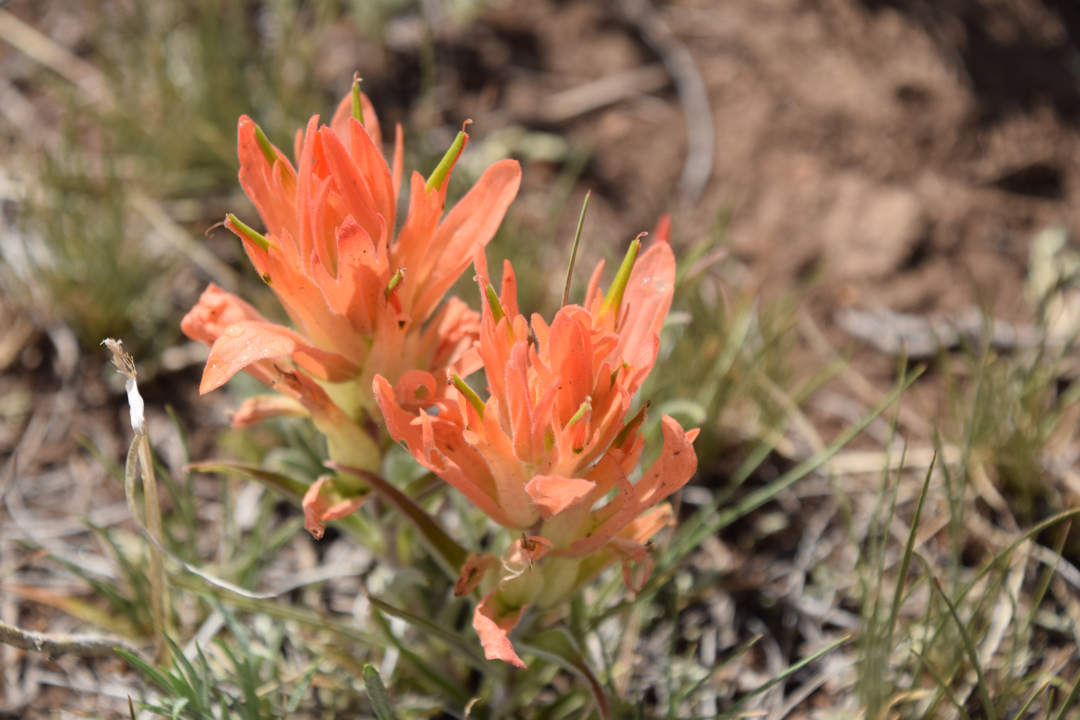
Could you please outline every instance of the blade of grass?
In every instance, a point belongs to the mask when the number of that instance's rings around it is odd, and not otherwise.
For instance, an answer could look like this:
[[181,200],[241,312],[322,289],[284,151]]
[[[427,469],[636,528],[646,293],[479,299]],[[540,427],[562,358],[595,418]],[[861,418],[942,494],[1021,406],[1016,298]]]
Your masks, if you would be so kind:
[[1028,716],[1027,713],[1031,706],[1039,696],[1051,686],[1050,681],[1048,680],[1042,683],[1038,688],[1036,688],[1013,716],[1016,718],[1024,718]]
[[584,222],[591,195],[591,190],[586,192],[583,203],[571,251],[571,254],[566,276],[566,281],[562,297],[561,306],[565,306],[568,302],[575,263]]
[[392,505],[410,522],[424,540],[435,558],[447,573],[451,580],[456,580],[468,555],[467,551],[445,532],[438,522],[412,499],[378,475],[358,468],[354,468],[334,462],[327,462],[326,466],[365,479],[381,497]]
[[727,510],[721,513],[712,521],[705,523],[690,536],[682,539],[680,546],[696,547],[708,537],[770,501],[796,482],[823,465],[868,426],[878,416],[902,395],[905,390],[921,375],[925,368],[919,367],[877,405],[828,445],[824,451],[804,461],[767,485],[749,494]]
[[135,523],[141,534],[153,544],[161,553],[190,573],[217,587],[241,596],[256,599],[271,599],[275,597],[273,594],[253,592],[210,574],[191,564],[184,561],[166,549],[147,529],[139,515],[135,502],[135,478],[136,468],[139,462],[137,458],[141,454],[139,448],[139,438],[137,437],[130,447],[128,458],[128,468],[125,478],[125,488],[130,512]]
[[722,663],[711,669],[709,673],[698,681],[687,690],[682,693],[678,704],[682,705],[682,702],[689,698],[707,682],[711,680],[715,675],[729,666],[753,647],[761,640],[762,635],[756,635],[737,649],[733,654]]
[[997,716],[992,701],[984,672],[978,658],[978,654],[966,626],[961,620],[954,604],[944,591],[938,579],[934,576],[932,585],[946,604],[950,614],[957,625],[959,631],[967,653],[976,673],[979,690],[984,706],[984,711],[989,720],[996,720]]
[[910,567],[921,516],[935,464],[938,456],[935,450],[925,477],[912,521],[911,529],[905,547],[897,577],[896,587],[890,612],[886,641],[887,652],[891,649],[895,628],[903,598],[903,592]]
[[946,681],[927,659],[916,650],[912,649],[911,652],[921,660],[922,666],[928,671],[932,678],[938,686],[940,692],[946,696],[946,697],[956,709],[964,720],[971,720],[969,715],[962,706],[958,699],[948,686]]
[[289,715],[295,712],[298,708],[309,688],[322,662],[322,658],[318,658],[313,662],[311,666],[301,679],[296,688],[290,697],[284,711],[285,716]]
[[523,648],[577,676],[587,684],[597,705],[598,712],[602,720],[610,720],[612,716],[610,702],[600,681],[588,664],[580,650],[573,642],[568,634],[560,629],[551,629],[532,636],[521,644]]
[[390,704],[386,689],[377,670],[372,665],[368,664],[364,666],[364,682],[375,713],[378,720],[398,720]]
[[372,614],[388,638],[398,649],[402,656],[442,690],[443,695],[450,698],[461,707],[465,706],[470,698],[465,690],[453,684],[419,655],[410,649],[392,632],[389,624],[381,613],[376,609]]
[[[309,486],[286,475],[243,462],[216,460],[191,464],[185,467],[186,471],[237,475],[260,483],[281,493],[296,507],[301,507],[303,498]],[[330,524],[338,527],[360,544],[370,549],[377,555],[382,554],[384,542],[354,513]]]
[[1079,697],[1080,699],[1080,671],[1077,676],[1068,695],[1055,716],[1055,720],[1064,720],[1071,709],[1075,709]]
[[462,658],[472,666],[483,673],[490,673],[491,665],[480,657],[463,638],[452,632],[442,628],[421,617],[398,608],[372,595],[368,595],[369,602],[375,607],[385,613],[401,619],[421,630],[441,638],[449,643],[458,650]]
[[1022,634],[1026,634],[1031,627],[1037,612],[1048,589],[1070,531],[1072,522],[1069,520],[1065,521],[1055,545],[1054,551],[1055,563],[1047,564],[1042,573],[1031,600],[1031,610],[1024,622]]
[[739,700],[726,711],[715,716],[717,718],[738,716],[737,711],[752,698],[768,690],[847,641],[853,636],[849,635],[837,640],[784,670],[780,673],[753,690]]

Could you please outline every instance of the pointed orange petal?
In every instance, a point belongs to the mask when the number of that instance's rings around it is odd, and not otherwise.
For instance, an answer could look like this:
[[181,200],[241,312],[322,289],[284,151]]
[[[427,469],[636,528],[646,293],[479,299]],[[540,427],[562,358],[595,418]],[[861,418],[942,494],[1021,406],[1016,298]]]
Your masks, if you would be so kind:
[[349,126],[351,138],[350,153],[361,173],[366,179],[374,201],[376,210],[385,220],[388,227],[395,228],[396,197],[390,168],[382,154],[381,146],[368,135],[357,121],[350,119]]
[[235,324],[227,328],[212,346],[200,387],[200,393],[206,393],[223,384],[237,372],[260,360],[286,356],[292,356],[295,362],[322,379],[334,382],[340,382],[356,375],[358,369],[343,356],[310,346],[302,336],[287,328],[269,323],[248,321]]
[[586,401],[593,386],[593,374],[591,344],[591,331],[576,318],[567,306],[558,312],[550,328],[548,342],[549,361],[551,370],[559,375],[561,387],[556,402],[559,426],[563,426],[570,421]]
[[454,585],[454,597],[461,597],[470,593],[479,585],[488,569],[495,566],[498,561],[494,556],[485,554],[481,555],[470,553],[467,558]]
[[185,316],[181,322],[181,328],[185,335],[194,340],[212,345],[229,326],[245,321],[269,322],[256,309],[247,302],[211,283],[200,297],[198,302]]
[[309,414],[300,402],[294,398],[283,395],[256,395],[245,400],[233,416],[232,421],[232,427],[238,429],[245,428],[267,419],[284,416],[304,417]]
[[433,417],[421,411],[419,415],[408,412],[399,404],[393,388],[384,376],[378,375],[373,379],[372,390],[383,416],[388,431],[395,441],[405,443],[410,454],[422,465],[464,494],[470,501],[497,523],[509,527],[515,526],[498,502],[498,492],[490,469],[482,456],[463,439],[463,427],[440,416]]
[[[343,198],[348,212],[370,237],[378,237],[380,232],[377,207],[370,183],[374,178],[365,174],[362,168],[358,166],[338,135],[324,126],[319,132],[327,163],[335,183]],[[364,136],[364,142],[371,143],[361,128],[355,122],[357,126],[353,143],[359,144],[359,136]]]
[[555,475],[541,475],[533,478],[526,486],[526,491],[535,504],[536,508],[544,519],[548,520],[580,502],[596,487],[595,483],[587,480],[563,477]]
[[671,241],[671,231],[672,217],[670,213],[663,213],[658,219],[652,235],[655,242],[665,243],[670,245]]
[[499,659],[524,670],[527,667],[517,654],[508,638],[508,634],[517,624],[527,606],[522,607],[511,614],[497,615],[495,605],[495,590],[484,597],[474,611],[473,625],[479,637],[487,659]]
[[423,285],[423,293],[414,306],[414,316],[421,322],[427,319],[449,288],[472,261],[476,249],[486,245],[495,234],[509,205],[517,194],[521,179],[520,165],[514,160],[503,160],[489,167],[469,192],[456,204],[439,225],[429,249],[417,270],[417,281]]
[[400,196],[400,190],[403,172],[403,133],[401,124],[397,123],[395,129],[395,141],[392,170],[392,180],[393,192],[395,200]]
[[697,457],[689,434],[684,431],[677,421],[664,414],[662,421],[664,444],[661,456],[635,485],[635,494],[644,507],[652,507],[685,485],[697,470]]
[[239,178],[242,186],[260,214],[270,234],[278,236],[284,228],[295,233],[297,226],[295,200],[296,172],[285,156],[276,148],[272,148],[276,156],[275,162],[271,165],[257,139],[256,125],[248,116],[241,116],[238,123],[238,154],[240,162]]
[[[352,91],[350,90],[339,103],[332,118],[330,126],[347,144],[349,135],[349,122],[352,118]],[[375,108],[366,94],[361,93],[361,100],[363,120],[363,127],[376,147],[381,148],[382,144],[381,131]]]
[[325,532],[325,523],[346,517],[360,508],[366,500],[366,496],[344,499],[336,498],[333,489],[332,476],[324,476],[313,482],[302,501],[305,518],[305,529],[316,539],[321,539]]
[[670,309],[674,289],[676,269],[674,255],[668,243],[655,243],[636,261],[624,294],[621,315],[625,314],[625,319],[618,329],[619,345],[613,357],[629,360],[637,353],[638,347],[653,334],[660,331]]

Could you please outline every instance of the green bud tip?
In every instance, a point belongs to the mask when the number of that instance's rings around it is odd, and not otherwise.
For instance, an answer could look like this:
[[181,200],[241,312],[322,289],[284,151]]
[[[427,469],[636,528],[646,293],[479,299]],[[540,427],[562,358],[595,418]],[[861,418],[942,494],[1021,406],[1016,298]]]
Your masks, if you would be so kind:
[[268,161],[272,166],[277,159],[277,154],[260,126],[255,123],[255,133],[257,142]]
[[403,282],[405,277],[404,268],[399,268],[389,282],[385,290],[385,296],[388,300],[395,289]]
[[468,135],[464,129],[466,125],[472,123],[472,120],[466,120],[463,124],[463,129],[458,134],[455,140],[429,178],[424,188],[429,192],[435,189],[441,189],[461,152],[463,151],[468,139]]
[[227,215],[228,222],[227,223],[234,232],[237,232],[258,245],[265,251],[270,250],[272,245],[269,239],[254,230],[238,219],[235,215],[231,213]]
[[611,286],[602,306],[601,312],[608,312],[617,313],[621,306],[623,297],[635,262],[641,245],[641,238],[648,233],[641,233],[632,242]]
[[612,444],[613,447],[622,448],[631,435],[635,434],[645,420],[647,409],[651,406],[651,401],[646,401],[635,416],[620,430]]
[[493,319],[496,324],[503,318],[507,316],[496,293],[492,285],[488,283],[486,292],[488,301],[491,308]]
[[586,414],[592,410],[591,399],[587,398],[581,405],[576,413],[572,417],[569,422],[569,425],[573,425],[583,419]]
[[453,374],[448,384],[451,384],[460,392],[464,395],[467,400],[477,412],[482,421],[485,407],[483,402],[472,388],[457,374]]
[[363,111],[360,88],[361,79],[358,72],[354,74],[352,89],[352,117],[363,125]]

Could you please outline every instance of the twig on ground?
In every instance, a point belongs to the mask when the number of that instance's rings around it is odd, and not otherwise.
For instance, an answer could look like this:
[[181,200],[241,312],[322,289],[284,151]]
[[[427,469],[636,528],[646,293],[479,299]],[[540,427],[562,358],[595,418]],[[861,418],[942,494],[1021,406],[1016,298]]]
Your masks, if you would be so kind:
[[0,642],[20,649],[46,653],[54,656],[71,655],[82,657],[105,657],[117,655],[115,651],[119,649],[139,657],[143,657],[141,652],[129,644],[119,639],[93,635],[49,634],[25,630],[0,621]]
[[639,95],[659,90],[667,86],[671,81],[670,73],[660,64],[652,64],[604,76],[597,80],[580,85],[548,97],[544,102],[539,117],[542,121],[555,123],[569,120],[575,117]]
[[685,113],[687,128],[687,156],[678,186],[680,194],[687,200],[694,201],[699,197],[712,172],[715,137],[713,116],[704,82],[687,47],[680,42],[652,5],[650,0],[620,0],[619,5],[624,15],[636,28],[644,40],[660,58],[673,81]]

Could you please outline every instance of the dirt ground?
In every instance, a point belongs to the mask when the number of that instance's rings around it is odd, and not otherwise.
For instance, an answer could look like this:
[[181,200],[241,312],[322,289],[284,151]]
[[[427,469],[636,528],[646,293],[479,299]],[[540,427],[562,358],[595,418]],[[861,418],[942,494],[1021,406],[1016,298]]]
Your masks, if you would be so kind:
[[[730,212],[730,250],[763,296],[799,292],[831,340],[845,342],[833,319],[838,309],[876,307],[931,316],[980,304],[1010,322],[1030,322],[1033,312],[1022,296],[1031,240],[1040,230],[1058,225],[1080,238],[1080,6],[1066,0],[677,0],[640,11],[632,0],[505,0],[493,3],[469,23],[435,22],[435,106],[415,103],[424,83],[417,61],[423,30],[414,14],[391,20],[384,45],[374,42],[343,17],[332,30],[316,68],[321,82],[341,92],[357,67],[384,121],[453,126],[470,117],[478,139],[514,125],[560,135],[591,153],[561,220],[564,236],[570,236],[584,190],[594,190],[590,228],[613,242],[652,228],[659,213],[674,211],[676,243],[690,244]],[[24,471],[45,478],[72,449],[71,423],[119,456],[122,425],[95,366],[65,364],[62,348],[74,341],[26,328],[10,308],[0,308],[0,404],[0,458],[5,464],[17,447],[45,448]],[[62,4],[16,2],[8,9],[78,54],[81,40]],[[714,141],[703,186],[679,189],[689,142],[686,106],[691,126],[711,128]],[[550,192],[560,164],[539,158],[526,163],[524,192]],[[63,473],[83,473],[80,493],[103,487],[104,471],[76,454]],[[175,375],[181,398],[150,388],[149,403],[189,402],[198,372]],[[68,630],[54,615],[7,616],[0,602],[0,619],[15,619],[36,629]],[[695,72],[700,78],[711,118],[692,103]],[[112,491],[97,507],[120,513],[121,494]],[[64,493],[59,475],[34,493]],[[868,375],[893,366],[867,355]],[[692,72],[677,63],[681,47],[690,53]],[[3,45],[0,60],[11,68],[15,51]]]

